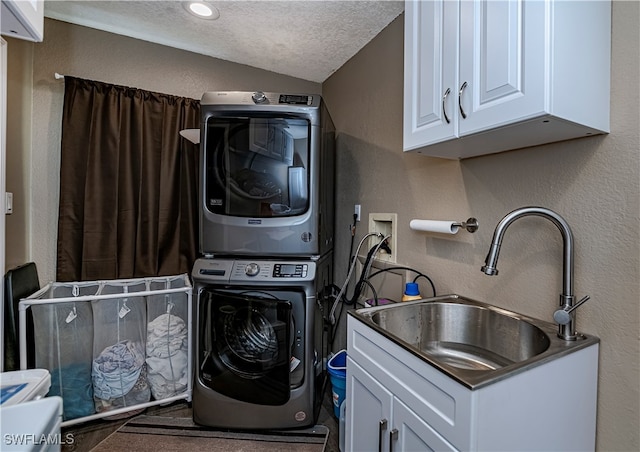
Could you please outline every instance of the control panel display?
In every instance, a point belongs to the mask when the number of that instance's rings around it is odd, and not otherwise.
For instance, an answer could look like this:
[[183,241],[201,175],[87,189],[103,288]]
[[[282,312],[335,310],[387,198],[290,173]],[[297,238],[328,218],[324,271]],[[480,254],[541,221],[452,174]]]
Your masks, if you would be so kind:
[[307,264],[274,264],[273,277],[285,278],[290,277],[294,277],[303,278],[307,276],[308,267]]
[[313,96],[301,95],[293,95],[281,94],[279,97],[279,104],[306,105],[312,105],[313,100]]

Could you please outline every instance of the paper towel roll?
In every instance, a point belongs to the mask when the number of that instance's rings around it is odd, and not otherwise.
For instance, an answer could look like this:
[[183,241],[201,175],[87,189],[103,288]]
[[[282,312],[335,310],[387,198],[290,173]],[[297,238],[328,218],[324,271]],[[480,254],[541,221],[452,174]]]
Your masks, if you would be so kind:
[[414,230],[447,234],[456,234],[460,227],[460,223],[453,221],[446,221],[426,220],[414,219],[410,221],[410,228]]

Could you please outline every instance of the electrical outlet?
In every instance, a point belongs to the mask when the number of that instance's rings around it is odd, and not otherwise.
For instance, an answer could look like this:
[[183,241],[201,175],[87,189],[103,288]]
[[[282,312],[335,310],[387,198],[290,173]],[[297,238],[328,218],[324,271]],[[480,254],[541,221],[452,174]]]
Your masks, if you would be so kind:
[[361,205],[359,204],[355,204],[354,211],[355,219],[356,221],[360,221],[361,213]]
[[397,252],[397,214],[393,213],[369,213],[369,233],[380,233],[384,236],[390,236],[388,240],[388,245],[391,250],[391,253],[378,253],[376,259],[383,261],[398,263]]

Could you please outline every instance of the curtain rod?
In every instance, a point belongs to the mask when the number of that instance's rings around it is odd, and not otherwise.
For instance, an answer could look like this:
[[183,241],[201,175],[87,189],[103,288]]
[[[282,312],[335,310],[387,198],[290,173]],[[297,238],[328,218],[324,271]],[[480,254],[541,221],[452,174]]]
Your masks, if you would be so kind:
[[57,80],[64,79],[65,76],[60,74],[56,72],[54,74],[54,78]]

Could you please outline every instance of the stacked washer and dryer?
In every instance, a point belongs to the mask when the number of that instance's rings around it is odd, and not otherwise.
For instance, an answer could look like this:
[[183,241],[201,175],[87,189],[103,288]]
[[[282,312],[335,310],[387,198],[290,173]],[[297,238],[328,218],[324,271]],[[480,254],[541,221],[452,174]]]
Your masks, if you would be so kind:
[[321,403],[329,341],[323,320],[324,296],[332,285],[333,261],[335,128],[320,96],[254,92],[206,92],[201,99],[200,250],[203,257],[197,260],[193,268],[195,327],[195,379],[192,396],[194,421],[201,425],[234,429],[283,429],[314,425]]

